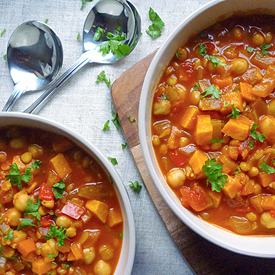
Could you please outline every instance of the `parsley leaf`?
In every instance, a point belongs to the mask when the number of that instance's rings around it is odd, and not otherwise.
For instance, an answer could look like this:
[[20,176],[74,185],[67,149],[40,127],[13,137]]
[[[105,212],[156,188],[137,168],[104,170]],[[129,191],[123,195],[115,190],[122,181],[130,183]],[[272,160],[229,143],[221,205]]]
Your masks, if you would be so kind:
[[39,213],[38,212],[39,206],[40,208],[41,201],[38,196],[37,194],[37,201],[35,205],[29,198],[27,201],[27,206],[25,207],[25,211],[24,216],[29,215],[31,215],[35,217],[39,220],[41,219],[41,217]]
[[111,162],[113,165],[117,165],[118,163],[116,159],[117,158],[108,157],[108,158]]
[[200,88],[200,84],[198,83],[196,83],[194,87],[195,92],[196,91]]
[[111,101],[111,111],[112,115],[114,118],[112,120],[113,124],[116,126],[117,130],[119,129],[120,125],[118,118],[118,116],[114,109],[113,103]]
[[21,225],[18,225],[17,230],[18,231],[22,230],[23,229],[29,227],[27,226],[32,226],[36,227],[36,226],[33,221],[33,220],[25,218],[21,219]]
[[52,186],[53,194],[54,192],[54,197],[57,199],[61,199],[62,197],[62,195],[66,188],[64,182],[63,184],[63,180],[59,180],[57,183]]
[[102,28],[98,27],[97,28],[95,32],[93,40],[94,39],[96,41],[98,41],[102,36],[103,38],[104,33],[104,30]]
[[109,78],[108,80],[105,73],[105,71],[102,71],[97,77],[96,83],[98,83],[104,81],[105,81],[109,88],[111,86],[111,82]]
[[259,165],[259,168],[266,172],[268,174],[270,174],[275,173],[275,168],[268,165],[263,161],[261,165]]
[[205,56],[207,52],[207,51],[206,47],[201,44],[200,45],[199,54],[203,56]]
[[177,58],[183,54],[181,53],[176,53],[176,56]]
[[262,50],[262,55],[260,56],[267,55],[268,55],[268,53],[267,49],[268,49],[272,46],[270,45],[269,45],[265,43],[260,46],[260,47]]
[[120,238],[123,239],[123,233],[119,233]]
[[241,170],[239,166],[238,165],[237,169],[238,170],[233,173],[237,175],[241,173]]
[[249,142],[250,150],[252,150],[254,146],[254,141],[252,140],[250,141]]
[[110,129],[110,128],[109,124],[110,120],[107,120],[106,123],[105,123],[103,128],[102,131],[106,131],[106,130]]
[[40,160],[37,160],[33,162],[32,165],[33,169],[38,169],[42,163]]
[[202,168],[203,171],[207,177],[207,182],[206,180],[207,185],[210,181],[212,191],[214,191],[221,192],[221,188],[223,188],[225,183],[227,182],[227,180],[228,176],[221,173],[223,166],[221,163],[216,163],[216,159],[214,158],[210,159],[212,160],[207,160]]
[[50,19],[46,19],[45,22],[45,24],[47,24],[49,20]]
[[48,257],[50,258],[54,258],[58,256],[54,254],[53,254],[49,254]]
[[77,35],[77,40],[80,40],[81,38],[81,36],[79,32]]
[[17,164],[15,163],[13,163],[10,167],[9,174],[4,176],[10,181],[10,183],[13,185],[19,185],[17,186],[21,189],[23,188],[22,184],[22,180],[26,182],[29,182],[31,177],[31,173],[28,172],[32,169],[28,168],[27,168],[22,176],[21,177],[20,171]]
[[6,236],[5,235],[4,240],[8,240],[6,239],[13,240],[14,239],[13,232],[15,231],[11,230],[10,230]]
[[125,144],[121,144],[123,150],[124,149],[127,147],[127,141]]
[[128,114],[127,116],[128,118],[131,123],[135,123],[136,121],[136,119],[135,118],[131,119],[131,116]]
[[149,17],[152,22],[152,23],[146,31],[146,33],[154,39],[160,36],[162,31],[162,29],[165,25],[164,23],[156,12],[150,7],[149,13]]
[[47,240],[54,238],[58,239],[57,240],[57,246],[61,246],[64,245],[64,239],[68,239],[69,236],[65,233],[66,228],[64,228],[61,226],[58,230],[58,226],[54,226],[50,224],[50,230],[47,235],[42,236]]
[[220,62],[220,58],[219,58],[215,56],[204,55],[206,56],[204,57],[211,61],[214,67],[218,66],[219,65],[224,66],[228,65],[222,62]]
[[82,4],[80,10],[83,10],[84,6],[85,6],[86,2],[92,2],[92,0],[82,0]]
[[249,45],[246,49],[248,53],[253,53],[251,52],[258,50],[252,47],[249,47]]
[[259,134],[256,130],[256,128],[261,127],[259,126],[255,123],[254,123],[252,127],[250,133],[251,131],[251,135],[254,139],[259,141],[262,142],[265,140],[265,135],[263,134]]
[[65,268],[66,269],[72,265],[72,262],[70,261],[66,261],[64,269]]
[[168,96],[164,93],[162,93],[161,98],[162,100],[166,100],[169,96]]
[[215,139],[211,139],[211,144],[218,143],[224,143],[224,141],[222,138],[221,140],[217,137],[213,138]]
[[6,53],[3,57],[4,60],[7,61],[7,55]]
[[130,183],[129,186],[132,190],[133,188],[133,191],[139,193],[142,187],[139,183],[138,181],[133,182],[131,181],[130,180],[131,185]]
[[213,84],[211,85],[207,88],[207,89],[202,92],[201,93],[202,97],[207,97],[205,96],[211,95],[211,98],[218,98],[222,97],[219,95],[223,93],[221,92],[216,88],[214,84]]
[[236,118],[241,116],[240,114],[240,110],[238,110],[238,109],[234,107],[234,104],[230,104],[226,103],[226,98],[224,102],[224,107],[231,106],[232,106],[232,112],[226,117],[231,118],[237,119]]
[[3,36],[6,31],[5,27],[1,33],[1,38]]

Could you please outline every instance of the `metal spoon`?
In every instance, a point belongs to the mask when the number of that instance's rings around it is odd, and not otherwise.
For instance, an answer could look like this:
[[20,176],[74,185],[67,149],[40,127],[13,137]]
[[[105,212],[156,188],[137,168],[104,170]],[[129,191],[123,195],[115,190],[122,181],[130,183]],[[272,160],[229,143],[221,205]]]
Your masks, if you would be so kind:
[[98,42],[93,39],[98,26],[103,29],[106,36],[107,32],[115,33],[118,28],[121,28],[122,33],[126,34],[126,39],[122,42],[130,47],[132,52],[139,39],[141,30],[141,22],[139,14],[134,5],[127,1],[121,0],[101,0],[95,5],[89,13],[84,24],[83,33],[83,44],[84,52],[71,68],[67,70],[64,74],[55,81],[53,86],[48,89],[30,106],[23,112],[37,114],[43,107],[56,93],[70,78],[84,66],[89,63],[111,64],[121,59],[125,56],[117,56],[111,52],[105,55],[101,53],[99,45],[108,38],[101,38]]
[[12,93],[2,111],[10,111],[21,95],[27,92],[41,89],[50,83],[57,74],[63,63],[63,49],[59,38],[51,28],[45,24],[37,21],[29,21],[20,25],[13,33],[8,43],[7,58],[11,77],[15,85]]

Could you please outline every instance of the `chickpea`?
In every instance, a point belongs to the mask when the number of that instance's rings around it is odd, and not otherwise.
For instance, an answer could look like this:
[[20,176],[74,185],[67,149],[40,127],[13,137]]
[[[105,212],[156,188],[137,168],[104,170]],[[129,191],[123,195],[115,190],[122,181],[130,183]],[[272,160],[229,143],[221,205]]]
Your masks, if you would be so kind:
[[166,115],[170,113],[171,109],[171,103],[167,100],[162,100],[159,102],[155,102],[153,108],[155,116],[156,115]]
[[256,167],[252,167],[249,171],[248,173],[249,177],[254,177],[258,175],[259,173],[259,169]]
[[24,212],[27,205],[27,202],[30,198],[28,194],[27,195],[26,191],[22,191],[20,192],[15,194],[13,199],[13,203],[16,209],[21,212]]
[[180,140],[180,147],[184,147],[189,144],[189,139],[185,137],[181,137]]
[[168,77],[166,81],[168,85],[172,86],[176,85],[178,81],[177,82],[177,77],[174,75],[170,75],[172,76]]
[[188,51],[184,48],[179,48],[177,52],[177,58],[179,61],[183,61],[187,59],[186,58],[188,57]]
[[275,218],[270,215],[270,212],[266,212],[262,213],[260,220],[260,222],[264,227],[269,228],[275,228]]
[[168,172],[167,177],[168,184],[173,188],[177,188],[182,186],[184,184],[186,177],[185,172],[183,170],[179,169],[175,169],[173,170]]
[[257,220],[257,216],[252,212],[250,212],[246,214],[246,218],[251,221],[254,222]]
[[43,200],[42,203],[42,205],[48,208],[52,209],[54,206],[54,202],[55,204],[54,200],[46,201]]
[[270,44],[272,42],[273,38],[273,36],[271,32],[269,32],[265,34],[265,43]]
[[64,228],[68,228],[72,225],[72,221],[71,218],[70,218],[67,216],[63,215],[58,217],[57,216],[56,223],[60,228],[62,226]]
[[262,186],[260,184],[256,183],[254,186],[254,194],[257,195],[261,193],[262,193]]
[[275,117],[275,99],[273,99],[268,103],[267,108],[268,108],[267,113],[270,115]]
[[22,213],[18,211],[15,207],[8,209],[6,213],[5,214],[5,222],[12,226],[17,226],[21,224],[20,218],[22,217]]
[[34,158],[38,158],[43,155],[43,148],[35,144],[31,145],[28,147],[29,153],[30,151],[33,157]]
[[[57,249],[56,245],[56,241],[53,239],[49,239],[51,240],[47,240],[47,242],[42,244],[41,249],[41,255],[46,258],[49,258],[48,255],[50,255],[50,254],[58,256],[59,252]],[[50,258],[51,259],[53,259],[50,261],[54,261],[54,258]]]
[[91,248],[87,248],[83,249],[84,258],[85,264],[89,264],[88,265],[92,263],[95,258],[96,254],[95,252],[95,248],[93,247],[89,247]]
[[14,230],[13,235],[14,237],[12,241],[14,245],[16,245],[20,242],[26,239],[27,239],[27,233],[23,232],[25,231],[20,231]]
[[111,270],[111,266],[109,264],[102,260],[100,260],[95,264],[94,269],[94,271],[96,275],[110,275],[112,271]]
[[6,162],[7,158],[7,154],[4,152],[0,152],[0,162],[2,163]]
[[212,144],[211,145],[211,150],[216,151],[221,149],[222,147],[222,143],[217,142]]
[[175,87],[175,89],[177,93],[180,98],[181,99],[185,99],[187,93],[186,89],[183,85],[179,84],[176,84]]
[[245,59],[241,58],[236,58],[238,59],[234,59],[231,63],[231,70],[232,74],[234,74],[236,76],[241,75],[246,72],[246,71],[248,67],[248,63]]
[[20,156],[22,162],[26,164],[31,162],[32,160],[32,154],[30,152],[26,152],[22,154],[21,157]]
[[161,142],[159,137],[155,135],[154,135],[152,139],[152,142],[154,146],[159,146]]
[[100,245],[99,252],[103,260],[110,260],[112,259],[114,255],[114,251],[113,248],[108,245],[102,245],[101,247]]
[[85,156],[82,160],[81,164],[82,168],[86,169],[87,168],[88,168],[91,162],[90,158],[86,157]]
[[72,227],[70,227],[66,230],[66,234],[70,237],[75,237],[76,235],[76,228]]
[[80,162],[81,161],[83,157],[83,153],[80,151],[76,151],[73,156],[75,161]]
[[166,70],[166,75],[168,75],[175,71],[176,70],[172,67],[174,66],[169,66]]
[[198,105],[201,97],[201,95],[199,91],[194,90],[191,92],[190,103],[194,105]]
[[11,189],[11,185],[10,181],[7,180],[3,182],[1,186],[1,189],[6,192],[10,190]]
[[23,148],[26,144],[25,140],[22,138],[13,138],[10,142],[10,147],[14,149],[19,149]]
[[233,35],[235,39],[239,41],[242,40],[243,36],[243,30],[239,27],[235,27],[233,30]]
[[241,170],[246,172],[250,170],[251,168],[251,166],[246,162],[241,162],[240,165]]
[[254,45],[259,46],[261,46],[264,42],[264,38],[262,34],[256,33],[255,35],[254,33],[252,40],[254,44]]
[[61,267],[58,267],[57,269],[57,273],[62,275],[67,274],[67,270]]

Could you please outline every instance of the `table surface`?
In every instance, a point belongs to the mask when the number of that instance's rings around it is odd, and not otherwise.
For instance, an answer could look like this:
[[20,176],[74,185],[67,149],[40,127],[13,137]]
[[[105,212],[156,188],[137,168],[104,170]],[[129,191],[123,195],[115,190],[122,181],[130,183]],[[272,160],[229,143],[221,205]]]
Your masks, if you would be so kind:
[[[117,130],[114,125],[110,125],[110,131],[102,131],[105,122],[112,119],[111,108],[111,95],[110,90],[105,83],[96,83],[97,75],[104,70],[112,83],[125,71],[157,48],[161,46],[178,24],[194,11],[210,1],[206,0],[187,0],[183,1],[173,0],[132,0],[132,2],[139,10],[142,22],[142,35],[135,49],[128,57],[113,65],[99,65],[89,64],[76,74],[40,112],[39,115],[55,121],[82,135],[102,151],[106,157],[115,157],[119,163],[115,167],[123,182],[128,193],[134,214],[136,231],[136,254],[132,275],[145,274],[188,274],[194,274],[169,235],[144,186],[139,194],[133,192],[129,186],[130,181],[137,181],[143,185],[131,154],[127,148],[123,150],[121,145],[126,142],[121,129]],[[66,71],[80,56],[82,52],[82,39],[77,39],[78,34],[82,34],[82,30],[86,16],[97,1],[87,2],[81,11],[82,0],[0,0],[0,33],[6,28],[6,32],[0,37],[0,109],[2,109],[13,89],[14,85],[10,77],[7,62],[2,58],[6,53],[8,40],[14,29],[25,21],[34,20],[44,22],[48,18],[48,25],[54,29],[62,41],[64,58],[59,75]],[[158,39],[153,39],[145,33],[151,23],[148,13],[151,6],[166,24],[161,35]],[[40,95],[42,91],[25,94],[14,107],[13,111],[23,111]]]

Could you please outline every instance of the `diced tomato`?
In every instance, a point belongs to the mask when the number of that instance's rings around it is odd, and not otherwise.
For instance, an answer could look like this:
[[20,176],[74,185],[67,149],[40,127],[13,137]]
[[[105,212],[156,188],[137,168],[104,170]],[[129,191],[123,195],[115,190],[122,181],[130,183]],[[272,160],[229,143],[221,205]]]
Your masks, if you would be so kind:
[[251,206],[247,206],[245,207],[237,207],[236,210],[238,213],[248,213],[253,211],[251,210],[253,210]]
[[49,227],[50,224],[54,226],[55,226],[55,221],[54,223],[53,216],[51,215],[45,215],[47,216],[42,216],[40,222],[40,226],[43,227]]
[[194,72],[194,64],[190,61],[186,61],[183,65],[182,67],[183,71],[190,80],[193,76]]
[[186,164],[187,164],[188,160],[187,157],[178,151],[176,150],[173,150],[169,151],[169,154],[174,163],[179,167],[181,167]]
[[180,189],[183,199],[186,199],[189,205],[196,211],[201,211],[213,205],[213,202],[210,197],[204,189],[203,187],[197,184],[193,184],[191,188],[188,187],[184,187]]
[[177,112],[179,109],[180,111],[183,104],[183,101],[181,100],[175,100],[177,101],[173,102],[171,106],[172,112],[173,113]]
[[39,193],[39,199],[47,201],[50,201],[54,199],[54,194],[52,188],[50,187],[45,183],[43,183],[40,188]]
[[208,54],[212,54],[215,48],[215,45],[211,43],[205,43],[204,46],[206,47],[207,53]]
[[82,216],[85,211],[85,209],[70,202],[69,202],[62,208],[61,212],[66,215],[72,218],[77,220]]
[[275,210],[273,209],[270,210],[270,214],[274,219],[275,217]]

